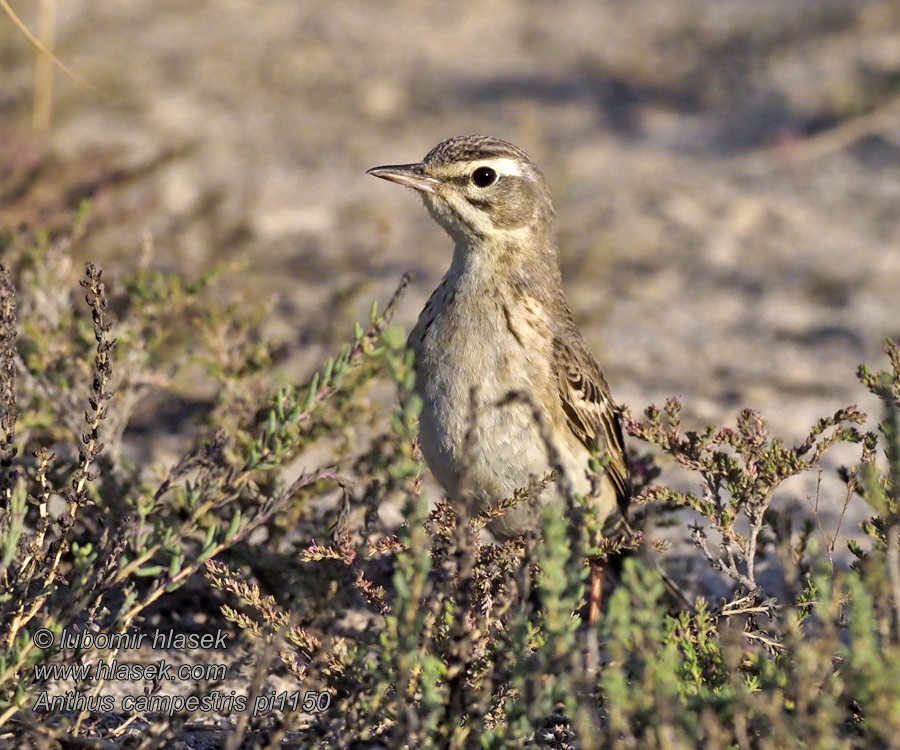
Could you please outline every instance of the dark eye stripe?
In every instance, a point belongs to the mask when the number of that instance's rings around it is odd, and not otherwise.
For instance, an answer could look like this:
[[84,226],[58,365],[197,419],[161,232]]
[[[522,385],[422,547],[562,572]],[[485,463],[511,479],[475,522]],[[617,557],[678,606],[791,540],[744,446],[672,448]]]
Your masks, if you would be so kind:
[[468,184],[470,178],[468,174],[461,175],[456,175],[441,177],[441,180],[447,183],[458,185],[463,185]]

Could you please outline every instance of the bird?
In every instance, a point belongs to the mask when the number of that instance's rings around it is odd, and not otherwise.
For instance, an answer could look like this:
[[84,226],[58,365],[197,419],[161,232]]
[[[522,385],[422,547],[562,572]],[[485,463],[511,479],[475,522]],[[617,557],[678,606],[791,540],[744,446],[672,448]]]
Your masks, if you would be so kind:
[[[454,245],[449,269],[426,303],[407,341],[414,354],[415,388],[423,403],[419,417],[419,444],[425,462],[451,501],[467,503],[469,512],[484,512],[553,470],[564,475],[539,493],[539,503],[565,509],[567,491],[591,497],[594,516],[609,529],[626,518],[630,492],[630,470],[621,427],[621,408],[613,401],[605,375],[578,329],[563,293],[554,207],[545,178],[528,154],[513,144],[490,136],[466,135],[443,140],[419,162],[375,167],[366,173],[413,189],[420,195],[430,215],[449,235]],[[491,522],[488,529],[499,539],[510,539],[541,524],[534,503],[519,503]],[[592,568],[590,620],[597,618],[602,580],[599,565]],[[601,477],[590,471],[591,457],[607,456]]]

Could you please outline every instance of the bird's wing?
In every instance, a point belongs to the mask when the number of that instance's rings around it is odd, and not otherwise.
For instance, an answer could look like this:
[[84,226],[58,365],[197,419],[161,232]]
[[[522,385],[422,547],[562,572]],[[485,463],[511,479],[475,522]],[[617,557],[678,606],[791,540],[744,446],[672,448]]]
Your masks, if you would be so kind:
[[608,385],[599,366],[577,334],[572,345],[558,339],[554,340],[554,357],[558,381],[559,394],[568,427],[589,450],[608,454],[609,462],[606,471],[615,489],[620,510],[625,513],[630,495],[630,472],[618,410],[611,398]]

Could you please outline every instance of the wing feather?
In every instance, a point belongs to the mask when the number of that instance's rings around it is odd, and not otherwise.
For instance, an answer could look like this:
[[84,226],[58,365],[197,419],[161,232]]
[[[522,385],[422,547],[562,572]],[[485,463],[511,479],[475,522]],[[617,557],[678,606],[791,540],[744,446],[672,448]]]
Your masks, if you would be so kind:
[[583,344],[576,349],[559,338],[554,340],[554,358],[561,401],[569,429],[590,451],[597,451],[610,457],[606,472],[615,489],[619,508],[624,516],[630,496],[630,472],[618,410],[611,398],[608,385],[599,365]]

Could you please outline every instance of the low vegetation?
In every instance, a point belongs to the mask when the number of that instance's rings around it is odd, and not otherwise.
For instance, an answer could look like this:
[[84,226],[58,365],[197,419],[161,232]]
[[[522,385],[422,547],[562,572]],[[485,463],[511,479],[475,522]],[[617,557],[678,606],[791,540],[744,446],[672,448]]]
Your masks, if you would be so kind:
[[[860,388],[878,395],[883,409],[874,432],[865,432],[866,417],[851,405],[823,418],[794,447],[770,433],[761,414],[745,408],[732,426],[688,427],[677,399],[626,419],[637,467],[636,524],[688,524],[699,555],[721,579],[722,597],[711,601],[687,592],[666,572],[660,547],[638,535],[628,543],[593,548],[588,507],[571,497],[570,513],[545,512],[540,532],[506,544],[488,543],[479,531],[488,519],[429,495],[415,437],[418,406],[404,332],[390,324],[395,298],[352,332],[302,388],[278,382],[278,343],[266,333],[266,306],[224,296],[217,273],[192,281],[140,267],[111,279],[90,263],[77,287],[68,260],[78,226],[65,238],[28,247],[6,237],[0,287],[0,732],[30,747],[174,747],[201,718],[219,728],[219,747],[604,748],[900,748],[900,345],[886,342],[887,365],[859,371]],[[234,663],[242,693],[252,699],[271,690],[270,677],[328,698],[307,709],[167,713],[37,705],[48,684],[36,666],[63,662],[94,663],[109,654],[86,644],[74,652],[36,646],[36,632],[126,634],[172,626],[172,608],[207,631],[225,628],[242,648]],[[836,552],[845,542],[823,533],[813,518],[803,525],[773,500],[790,477],[819,470],[822,456],[837,443],[856,444],[860,458],[841,472],[847,495],[827,502],[870,506],[864,543],[851,543],[847,565]],[[596,628],[583,617],[587,555],[608,555],[617,571]],[[656,462],[674,459],[694,492],[657,484]],[[175,421],[180,456],[167,461],[157,439],[168,419]],[[110,692],[103,680],[85,680],[66,689],[88,696]],[[490,513],[498,514],[556,478],[548,474]],[[209,696],[218,686],[208,679],[190,687],[196,697]],[[164,681],[139,685],[145,696],[163,695]],[[778,575],[759,576],[762,561]]]

